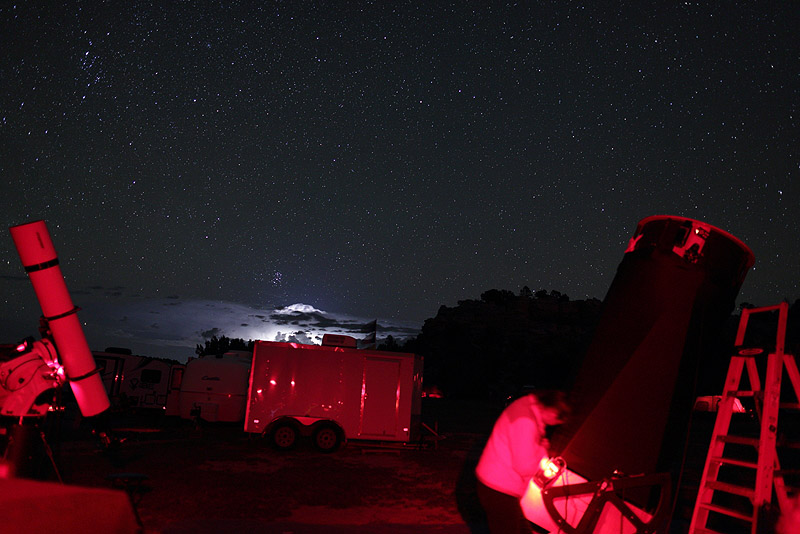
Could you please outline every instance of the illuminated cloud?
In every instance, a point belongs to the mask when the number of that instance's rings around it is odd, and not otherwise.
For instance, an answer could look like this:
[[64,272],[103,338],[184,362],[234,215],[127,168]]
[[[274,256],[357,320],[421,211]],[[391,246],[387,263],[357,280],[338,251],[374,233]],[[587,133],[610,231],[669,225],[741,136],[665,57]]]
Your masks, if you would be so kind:
[[[90,303],[81,310],[80,317],[92,350],[102,350],[109,346],[127,347],[139,354],[183,360],[194,355],[195,347],[213,336],[259,340],[288,341],[318,345],[325,333],[350,335],[358,339],[364,337],[364,327],[375,319],[326,312],[306,304],[298,303],[275,309],[260,309],[236,303],[206,300],[181,300],[174,297],[155,300],[143,300],[124,303]],[[390,335],[400,339],[415,336],[419,329],[418,325],[378,319],[378,341]]]

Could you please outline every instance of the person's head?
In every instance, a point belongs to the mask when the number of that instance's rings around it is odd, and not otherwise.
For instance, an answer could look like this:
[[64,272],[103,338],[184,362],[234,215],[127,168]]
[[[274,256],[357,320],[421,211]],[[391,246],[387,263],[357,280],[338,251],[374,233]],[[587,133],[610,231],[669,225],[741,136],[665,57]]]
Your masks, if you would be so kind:
[[567,419],[571,412],[571,409],[567,401],[567,396],[563,391],[557,390],[551,390],[538,390],[532,393],[536,398],[542,409],[542,416],[544,424],[548,426],[553,426],[561,424]]

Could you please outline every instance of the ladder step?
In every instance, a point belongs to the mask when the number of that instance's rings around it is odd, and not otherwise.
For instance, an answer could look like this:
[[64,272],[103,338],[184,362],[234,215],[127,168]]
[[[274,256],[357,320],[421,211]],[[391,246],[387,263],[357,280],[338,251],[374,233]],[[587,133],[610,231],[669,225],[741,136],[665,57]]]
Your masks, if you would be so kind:
[[741,436],[729,435],[721,435],[717,436],[717,440],[727,443],[745,445],[750,445],[758,448],[759,438],[750,438]]
[[747,487],[739,486],[733,484],[716,481],[708,481],[705,487],[715,490],[722,491],[726,493],[742,496],[752,500],[754,498],[755,490]]
[[753,516],[744,514],[739,511],[728,508],[715,504],[711,504],[701,503],[700,506],[705,509],[719,513],[738,519],[752,523],[754,519]]
[[[783,352],[786,336],[788,302],[783,302],[777,306],[742,309],[735,344],[736,352],[729,363],[721,407],[718,414],[696,500],[690,530],[690,534],[720,534],[706,526],[710,513],[719,514],[750,524],[752,532],[767,531],[768,526],[760,524],[761,504],[769,501],[774,490],[782,502],[794,497],[783,476],[796,473],[796,465],[785,466],[784,470],[779,469],[778,448],[785,445],[793,447],[782,434],[777,434],[777,416],[779,409],[793,413],[800,410],[800,392],[798,388],[798,368],[794,356]],[[750,313],[771,312],[778,311],[775,349],[744,346]],[[781,377],[785,370],[788,374],[795,397],[785,400],[797,402],[780,402]],[[746,399],[748,403],[755,403],[755,411],[748,410],[750,421],[737,421],[734,427],[730,426]],[[736,469],[727,470],[729,466],[756,470],[756,484],[743,475],[733,480],[735,474],[748,475],[753,473],[736,473]],[[754,460],[750,450],[740,452],[727,450],[728,444],[753,448],[759,460]],[[746,384],[740,382],[746,371],[748,380]],[[760,475],[772,479],[768,486]],[[733,429],[739,435],[726,435]],[[767,379],[762,382],[765,366]],[[718,479],[720,474],[732,476],[723,476],[724,482]],[[715,490],[727,495],[714,494]],[[789,427],[798,423],[790,422]],[[758,423],[758,431],[753,423]],[[789,477],[791,483],[795,477]]]
[[730,458],[720,457],[712,457],[712,461],[719,464],[733,465],[755,469],[759,468],[758,467],[757,463],[753,462],[734,459]]

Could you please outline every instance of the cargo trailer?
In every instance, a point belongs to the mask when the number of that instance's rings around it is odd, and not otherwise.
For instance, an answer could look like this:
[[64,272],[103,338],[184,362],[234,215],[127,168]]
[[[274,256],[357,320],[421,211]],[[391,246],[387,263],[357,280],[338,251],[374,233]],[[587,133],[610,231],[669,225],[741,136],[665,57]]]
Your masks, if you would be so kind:
[[367,440],[379,442],[408,443],[418,441],[421,409],[423,358],[413,354],[360,349],[353,348],[354,344],[341,342],[333,347],[329,337],[322,346],[282,342],[257,341],[255,346],[251,369],[244,428],[247,433],[265,435],[277,448],[286,449],[293,447],[301,436],[311,437],[313,445],[321,451],[329,452],[338,449],[346,440]]

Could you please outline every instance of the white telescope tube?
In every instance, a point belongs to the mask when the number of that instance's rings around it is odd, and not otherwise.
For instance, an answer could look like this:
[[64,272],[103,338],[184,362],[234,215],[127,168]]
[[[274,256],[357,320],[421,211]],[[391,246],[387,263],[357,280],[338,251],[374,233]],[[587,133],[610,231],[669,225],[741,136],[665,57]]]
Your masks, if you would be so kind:
[[57,255],[44,221],[38,221],[9,228],[25,270],[28,274],[40,304],[44,316],[47,320],[62,364],[82,414],[86,417],[97,415],[107,409],[110,405],[109,400],[77,316],[77,309],[74,305],[69,294],[60,269]]

